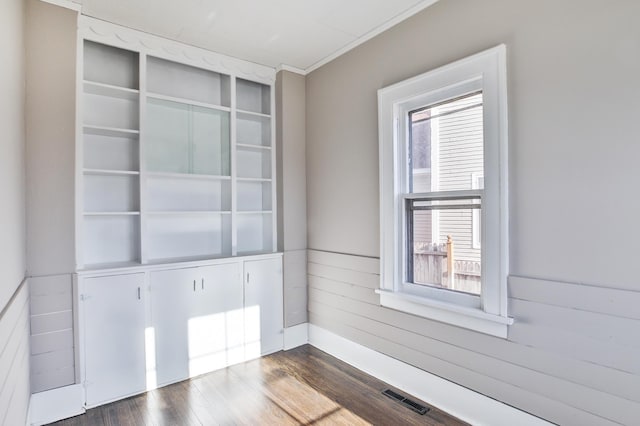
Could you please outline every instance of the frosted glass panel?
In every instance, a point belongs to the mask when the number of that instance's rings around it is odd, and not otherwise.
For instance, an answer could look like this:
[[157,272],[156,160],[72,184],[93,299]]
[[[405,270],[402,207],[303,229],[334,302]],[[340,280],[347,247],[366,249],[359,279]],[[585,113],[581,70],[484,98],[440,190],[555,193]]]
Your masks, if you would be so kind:
[[193,167],[193,173],[201,174],[230,176],[230,158],[229,113],[211,109],[197,107],[193,107],[191,112],[192,116]]
[[158,172],[187,173],[228,176],[230,172],[229,135],[229,113],[212,109],[191,106],[180,103],[152,99],[148,100],[147,118],[147,170]]
[[189,173],[189,106],[177,103],[149,99],[147,108],[146,157],[146,164],[149,171],[184,173]]

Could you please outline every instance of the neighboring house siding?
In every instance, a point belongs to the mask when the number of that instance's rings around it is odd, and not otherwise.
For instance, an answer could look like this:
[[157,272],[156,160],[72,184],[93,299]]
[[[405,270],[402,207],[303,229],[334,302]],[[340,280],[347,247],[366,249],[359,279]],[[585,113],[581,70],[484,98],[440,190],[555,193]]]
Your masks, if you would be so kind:
[[[437,122],[433,127],[432,143],[438,144],[438,175],[437,190],[441,191],[464,190],[472,189],[472,175],[483,173],[483,147],[482,108],[480,107],[433,119]],[[472,212],[469,208],[464,210],[446,210],[438,212],[440,220],[439,242],[447,242],[447,236],[451,235],[454,242],[454,259],[474,262],[480,262],[480,249],[473,249],[472,220]],[[452,110],[466,107],[480,102],[480,96],[474,96],[437,108],[438,113],[445,113]]]

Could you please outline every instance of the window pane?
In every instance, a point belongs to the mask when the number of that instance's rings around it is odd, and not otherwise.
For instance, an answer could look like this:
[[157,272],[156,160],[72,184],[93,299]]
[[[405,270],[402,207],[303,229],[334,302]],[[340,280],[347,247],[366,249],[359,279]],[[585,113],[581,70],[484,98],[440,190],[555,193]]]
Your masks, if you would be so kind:
[[[409,215],[409,227],[412,255],[409,260],[409,279],[415,284],[427,285],[474,294],[480,294],[481,288],[481,248],[474,248],[473,221],[474,212],[479,212],[480,208],[469,208],[461,203],[468,204],[479,200],[461,200],[447,201],[445,206],[442,202],[422,201],[409,202],[419,209],[430,203],[435,205],[433,210],[407,210]],[[453,269],[452,275],[448,272]]]
[[439,191],[468,190],[477,185],[478,176],[483,176],[483,136],[482,93],[474,93],[424,108],[409,113],[410,131],[410,150],[409,192],[416,193]]

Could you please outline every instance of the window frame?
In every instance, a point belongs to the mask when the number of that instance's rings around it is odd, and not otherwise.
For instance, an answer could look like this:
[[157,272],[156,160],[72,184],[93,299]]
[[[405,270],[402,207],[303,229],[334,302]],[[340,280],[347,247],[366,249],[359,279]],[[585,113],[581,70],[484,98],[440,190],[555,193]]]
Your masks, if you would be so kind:
[[[474,210],[472,216],[472,249],[482,249],[481,235],[482,237],[481,226],[481,216],[480,211]],[[475,173],[471,173],[471,189],[484,189],[484,173]],[[482,185],[478,182],[482,179]]]
[[[508,238],[508,185],[506,47],[502,44],[490,49],[379,90],[378,100],[380,177],[381,284],[378,292],[383,306],[505,338],[512,320],[507,314]],[[480,296],[425,286],[418,291],[410,290],[415,284],[405,282],[405,275],[407,234],[405,203],[408,194],[407,181],[409,138],[408,113],[422,107],[436,104],[478,90],[483,92],[484,188],[481,192],[482,288]],[[414,198],[422,194],[410,194]]]

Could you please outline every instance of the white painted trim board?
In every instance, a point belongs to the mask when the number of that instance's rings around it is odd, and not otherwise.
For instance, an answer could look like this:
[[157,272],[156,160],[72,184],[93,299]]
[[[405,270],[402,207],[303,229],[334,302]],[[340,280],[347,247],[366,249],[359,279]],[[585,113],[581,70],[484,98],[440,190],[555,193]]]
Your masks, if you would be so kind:
[[284,328],[284,342],[283,349],[286,351],[303,345],[309,343],[308,332],[308,323],[303,323],[298,325],[290,327]]
[[72,10],[77,12],[81,12],[81,4],[71,0],[41,0],[41,1]]
[[27,425],[39,426],[81,414],[85,412],[84,401],[84,388],[80,383],[43,392],[32,394],[29,405],[28,421]]
[[448,413],[462,420],[474,425],[509,426],[515,425],[524,426],[539,426],[552,424],[544,420],[466,388],[346,339],[320,327],[309,323],[308,330],[310,344],[351,365]]

